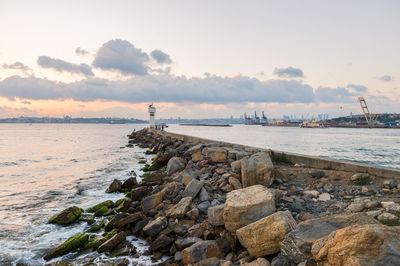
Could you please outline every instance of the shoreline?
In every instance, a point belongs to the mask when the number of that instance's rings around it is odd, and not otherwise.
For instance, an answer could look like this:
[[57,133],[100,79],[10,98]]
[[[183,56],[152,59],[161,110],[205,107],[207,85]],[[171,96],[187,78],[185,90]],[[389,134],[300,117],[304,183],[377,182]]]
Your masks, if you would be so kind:
[[[336,231],[353,229],[354,226],[364,226],[362,230],[369,230],[371,226],[380,230],[394,232],[395,240],[400,242],[400,230],[382,224],[396,225],[400,223],[395,211],[400,205],[398,180],[400,171],[288,153],[268,150],[192,137],[161,131],[143,129],[129,135],[129,145],[137,145],[148,149],[146,153],[155,155],[151,165],[145,165],[142,182],[138,182],[135,176],[123,182],[115,179],[108,189],[109,193],[124,192],[127,196],[115,202],[103,202],[85,211],[74,210],[80,213],[72,223],[91,213],[103,218],[103,223],[94,220],[95,231],[104,232],[103,238],[86,231],[72,238],[49,253],[57,256],[75,252],[82,253],[98,250],[98,255],[107,254],[122,258],[114,262],[118,265],[128,265],[129,261],[122,256],[135,256],[136,250],[125,239],[130,236],[146,240],[150,249],[142,254],[151,256],[156,264],[173,265],[191,264],[206,265],[234,265],[252,263],[248,265],[282,265],[296,265],[305,261],[309,263],[324,262],[325,258],[311,252],[312,244]],[[325,235],[309,236],[313,240],[306,251],[290,239],[304,233],[303,225],[312,226],[322,225],[327,218],[337,222],[335,228],[327,227],[320,231]],[[278,233],[274,235],[259,228],[275,228]],[[77,260],[65,258],[65,263],[73,263]]]

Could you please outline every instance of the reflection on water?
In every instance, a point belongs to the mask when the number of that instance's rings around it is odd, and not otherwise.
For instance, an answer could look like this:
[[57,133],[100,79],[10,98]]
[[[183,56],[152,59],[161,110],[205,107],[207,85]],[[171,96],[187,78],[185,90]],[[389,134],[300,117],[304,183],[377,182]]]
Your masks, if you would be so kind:
[[174,125],[170,125],[167,131],[240,144],[308,155],[321,156],[329,158],[346,160],[400,169],[400,129],[395,129],[334,128],[309,128],[287,127],[274,127],[235,125],[232,127],[195,127]]

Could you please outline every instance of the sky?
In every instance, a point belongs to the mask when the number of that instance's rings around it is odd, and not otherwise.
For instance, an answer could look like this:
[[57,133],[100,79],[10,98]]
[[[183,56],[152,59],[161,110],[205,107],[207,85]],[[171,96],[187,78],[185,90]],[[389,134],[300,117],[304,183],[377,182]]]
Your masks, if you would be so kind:
[[147,104],[154,102],[158,118],[195,118],[238,117],[244,113],[263,112],[269,117],[327,114],[333,117],[362,112],[356,97],[364,96],[372,112],[400,112],[400,0],[368,1],[283,0],[279,1],[192,0],[126,1],[73,1],[35,1],[1,0],[0,8],[0,117],[32,116],[121,117],[147,118]]

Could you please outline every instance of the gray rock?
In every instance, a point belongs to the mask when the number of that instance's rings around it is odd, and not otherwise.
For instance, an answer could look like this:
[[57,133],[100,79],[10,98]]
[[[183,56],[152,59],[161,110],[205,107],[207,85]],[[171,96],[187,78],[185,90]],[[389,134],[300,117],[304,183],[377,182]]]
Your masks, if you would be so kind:
[[192,179],[188,185],[186,187],[182,195],[182,197],[190,197],[195,198],[196,196],[199,192],[203,186],[204,183],[196,179]]
[[235,190],[237,189],[241,189],[242,187],[242,185],[240,181],[236,178],[232,176],[230,176],[228,180],[229,182]]
[[106,191],[106,193],[112,193],[121,191],[122,186],[122,182],[116,179],[114,179],[112,183],[110,185]]
[[151,221],[143,228],[143,232],[147,235],[152,236],[154,236],[161,232],[164,228],[166,228],[168,223],[166,218],[161,216],[156,219],[152,221]]
[[216,226],[220,226],[224,225],[223,214],[224,208],[224,204],[220,204],[222,205],[219,205],[208,208],[208,220],[212,225]]
[[216,241],[210,240],[207,241],[200,241],[185,249],[181,252],[183,265],[184,264],[193,264],[206,259],[214,257],[218,259],[222,259],[222,254]]
[[175,245],[178,250],[182,250],[198,242],[202,241],[202,239],[195,237],[189,237],[185,238],[179,238],[175,241]]
[[207,201],[211,198],[210,197],[207,191],[204,187],[202,187],[199,194],[199,198],[200,202]]
[[123,185],[122,183],[122,188],[125,189],[131,189],[137,185],[137,182],[136,177],[131,177],[124,181]]
[[99,246],[98,251],[99,253],[113,250],[116,246],[126,239],[126,232],[122,231],[121,231],[105,242],[101,245]]
[[324,217],[322,218],[311,219],[298,224],[297,228],[286,235],[280,246],[282,255],[288,259],[296,263],[300,263],[308,258],[311,254],[311,247],[313,242],[328,235],[332,232],[345,227],[355,224],[376,224],[377,222],[374,218],[361,213],[355,213],[353,214],[344,214]]
[[185,168],[185,163],[183,159],[178,157],[172,157],[168,162],[166,172],[168,176],[172,175],[172,174],[182,170]]
[[201,202],[197,207],[198,208],[200,212],[205,213],[207,213],[208,208],[212,205],[211,204],[209,201],[203,201],[205,202]]
[[311,171],[310,175],[315,178],[321,178],[325,176],[325,172],[321,170],[316,171],[312,172]]
[[170,245],[174,242],[174,239],[169,237],[164,234],[160,234],[157,238],[157,239],[153,241],[150,245],[149,250],[152,252],[156,251],[159,249],[166,247]]
[[142,187],[138,187],[131,190],[131,199],[134,201],[139,201],[143,199],[149,192],[147,186],[140,186]]

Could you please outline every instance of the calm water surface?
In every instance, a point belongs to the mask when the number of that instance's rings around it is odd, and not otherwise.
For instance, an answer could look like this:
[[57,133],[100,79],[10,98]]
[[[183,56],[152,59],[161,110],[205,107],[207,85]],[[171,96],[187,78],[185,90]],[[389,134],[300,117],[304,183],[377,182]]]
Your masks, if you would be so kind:
[[233,125],[233,127],[202,127],[170,125],[167,131],[201,137],[252,146],[302,154],[311,155],[344,160],[400,169],[400,129],[374,129],[352,128],[310,128],[288,127],[273,127],[237,125]]
[[[69,237],[84,230],[88,227],[85,222],[66,227],[45,224],[53,214],[73,205],[86,208],[107,199],[115,200],[121,198],[123,194],[105,194],[105,190],[114,178],[127,179],[130,171],[134,170],[140,174],[138,160],[144,156],[150,163],[151,155],[144,155],[143,150],[123,148],[127,143],[126,135],[134,129],[141,129],[143,125],[37,124],[0,124],[0,265],[6,265],[11,263],[24,262],[30,265],[41,265],[45,262],[41,258],[47,249],[60,243]],[[168,131],[252,146],[353,161],[388,167],[400,168],[400,130],[392,129],[342,129],[338,128],[312,129],[236,125],[230,128],[218,127],[187,127],[171,124]]]

